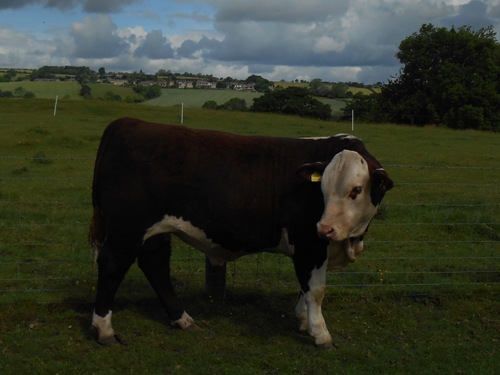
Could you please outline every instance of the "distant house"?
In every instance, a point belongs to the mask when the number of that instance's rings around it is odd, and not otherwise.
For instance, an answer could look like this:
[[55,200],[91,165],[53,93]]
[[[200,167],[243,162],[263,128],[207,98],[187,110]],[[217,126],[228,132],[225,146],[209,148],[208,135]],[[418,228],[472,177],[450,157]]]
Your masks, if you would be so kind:
[[160,80],[156,82],[157,85],[163,88],[172,87],[176,84],[175,83],[171,81],[168,81]]
[[232,83],[231,86],[232,89],[238,91],[255,91],[255,83],[249,83],[247,84],[243,83],[239,83],[235,82],[237,83]]
[[109,79],[109,81],[112,85],[117,86],[123,86],[129,83],[128,82],[128,81],[124,79]]
[[155,81],[149,80],[145,80],[147,81],[142,81],[138,82],[138,85],[148,87],[152,86],[158,83]]
[[187,80],[178,80],[177,82],[178,88],[183,89],[189,89],[194,87],[193,85],[193,81]]
[[196,87],[198,88],[215,89],[216,89],[217,82],[212,82],[204,80],[198,80],[196,83]]

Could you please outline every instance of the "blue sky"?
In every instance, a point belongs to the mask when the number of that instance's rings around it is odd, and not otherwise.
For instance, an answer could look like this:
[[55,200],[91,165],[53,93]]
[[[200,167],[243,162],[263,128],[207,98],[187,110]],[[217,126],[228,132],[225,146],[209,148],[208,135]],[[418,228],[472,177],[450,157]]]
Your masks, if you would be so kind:
[[319,0],[115,0],[0,0],[0,67],[36,68],[45,65],[84,65],[96,69],[103,67],[108,71],[140,71],[155,73],[160,69],[182,72],[212,74],[217,77],[245,78],[251,74],[258,74],[272,80],[285,80],[321,78],[326,81],[355,81],[367,83],[385,82],[398,73],[400,65],[395,55],[402,40],[418,30],[424,22],[446,27],[467,25],[475,29],[491,25],[500,33],[500,0],[353,0],[347,1]]

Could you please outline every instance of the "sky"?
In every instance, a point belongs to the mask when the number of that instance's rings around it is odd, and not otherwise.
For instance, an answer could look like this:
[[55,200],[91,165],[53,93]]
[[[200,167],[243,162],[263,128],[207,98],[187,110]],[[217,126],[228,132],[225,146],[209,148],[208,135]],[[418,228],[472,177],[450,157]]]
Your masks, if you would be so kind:
[[402,40],[419,30],[423,24],[430,23],[437,27],[469,26],[474,30],[490,26],[500,35],[500,0],[0,0],[0,68],[36,68],[46,65],[67,65],[88,66],[96,71],[102,66],[109,72],[143,72],[153,74],[164,68],[178,74],[183,72],[209,74],[216,77],[244,79],[253,74],[275,81],[310,80],[318,78],[328,82],[340,82],[385,83],[399,73],[401,66],[395,55]]

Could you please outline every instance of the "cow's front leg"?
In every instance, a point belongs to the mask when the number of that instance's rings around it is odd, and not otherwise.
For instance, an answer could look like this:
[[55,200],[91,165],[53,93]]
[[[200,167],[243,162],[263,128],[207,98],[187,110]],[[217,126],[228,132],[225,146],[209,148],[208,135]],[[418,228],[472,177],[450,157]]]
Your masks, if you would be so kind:
[[316,346],[323,348],[333,348],[332,339],[325,322],[322,312],[322,303],[324,298],[326,278],[327,260],[326,260],[320,268],[314,268],[311,273],[311,277],[309,281],[309,290],[304,294],[304,298],[307,309],[307,314],[308,332],[315,340]]
[[294,261],[296,272],[301,288],[301,293],[295,309],[296,315],[300,322],[299,330],[308,332],[314,338],[316,346],[323,348],[333,348],[332,339],[322,314],[322,302],[324,297],[326,278],[326,271],[328,263],[325,250],[325,254],[317,259],[311,259],[311,257],[302,257],[296,253],[294,257]]
[[99,316],[94,309],[91,328],[96,331],[96,337],[99,343],[106,346],[122,343],[121,339],[116,335],[112,326],[111,318],[112,316],[112,312],[110,309],[104,317]]
[[295,312],[296,316],[300,323],[299,327],[299,331],[302,332],[307,332],[308,330],[308,324],[307,307],[305,299],[305,294],[301,291],[295,308]]

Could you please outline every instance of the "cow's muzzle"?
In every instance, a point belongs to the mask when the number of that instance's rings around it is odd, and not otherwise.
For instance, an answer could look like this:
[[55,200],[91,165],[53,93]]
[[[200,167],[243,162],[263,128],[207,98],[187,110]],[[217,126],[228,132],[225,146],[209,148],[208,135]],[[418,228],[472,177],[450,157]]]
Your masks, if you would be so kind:
[[318,236],[321,238],[329,240],[338,240],[337,238],[337,234],[335,230],[332,226],[319,223],[318,222],[317,228]]

